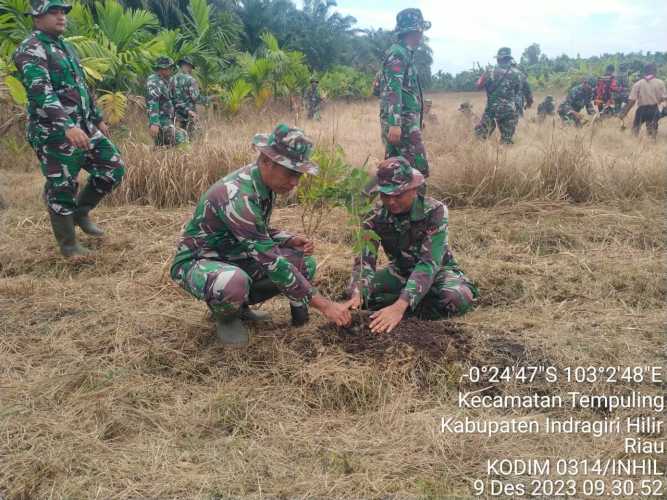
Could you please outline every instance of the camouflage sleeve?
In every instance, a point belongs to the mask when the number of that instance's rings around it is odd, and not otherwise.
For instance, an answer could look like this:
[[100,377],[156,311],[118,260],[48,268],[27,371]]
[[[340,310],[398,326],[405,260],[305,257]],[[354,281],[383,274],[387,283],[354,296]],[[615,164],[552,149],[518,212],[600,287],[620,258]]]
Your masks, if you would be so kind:
[[243,249],[248,255],[259,263],[273,283],[292,301],[309,301],[314,293],[314,289],[304,276],[285,258],[281,255],[278,242],[271,237],[265,223],[261,209],[255,200],[247,196],[239,196],[218,210],[218,216],[224,221]]
[[269,227],[268,232],[269,236],[275,241],[282,245],[295,236],[287,231],[270,228]]
[[407,63],[399,53],[393,52],[387,59],[385,63],[385,70],[388,105],[387,114],[387,121],[390,126],[402,126],[401,116],[403,103],[402,98],[403,81]]
[[[372,280],[376,270],[377,260],[377,255],[379,247],[379,242],[375,240],[370,240],[370,247],[365,248],[361,255],[356,255],[354,261],[351,281],[347,291],[350,297],[356,290],[360,291],[364,300],[368,300],[368,293],[369,285]],[[363,228],[364,231],[375,231],[374,216],[364,221]]]
[[529,83],[526,77],[524,76],[523,75],[522,82],[522,93],[526,102],[532,105],[533,101],[533,96],[531,88]]
[[67,130],[76,126],[75,122],[69,117],[52,85],[49,73],[47,56],[44,48],[40,43],[17,50],[14,56],[14,62],[20,74],[30,102],[40,111],[45,113],[51,125],[55,128],[60,128]]
[[149,120],[149,126],[156,125],[160,126],[160,106],[159,101],[161,93],[159,87],[149,79],[147,83],[147,89],[146,104]]
[[446,208],[442,205],[432,212],[427,230],[427,234],[422,243],[419,262],[417,263],[400,295],[400,297],[409,303],[410,308],[414,310],[431,288],[436,274],[442,265],[443,259],[448,247],[448,218]]
[[192,77],[191,82],[191,83],[189,87],[189,92],[190,98],[192,103],[196,104],[198,103],[202,104],[202,98],[197,81],[193,78]]

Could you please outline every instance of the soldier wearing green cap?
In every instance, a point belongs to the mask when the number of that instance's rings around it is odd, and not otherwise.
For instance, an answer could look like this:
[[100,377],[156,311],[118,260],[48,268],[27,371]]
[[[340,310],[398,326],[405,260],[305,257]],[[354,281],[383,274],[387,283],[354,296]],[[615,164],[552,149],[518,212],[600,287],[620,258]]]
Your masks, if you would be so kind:
[[207,100],[201,96],[197,80],[192,76],[192,72],[195,67],[194,63],[190,57],[184,57],[178,61],[179,68],[179,72],[170,79],[170,91],[174,105],[175,112],[178,124],[180,128],[186,131],[191,140],[196,133],[198,120],[197,104],[204,104]]
[[539,104],[537,109],[538,121],[542,122],[549,116],[555,116],[555,106],[554,97],[550,95],[547,95],[542,103]]
[[532,105],[532,95],[524,75],[515,66],[510,47],[503,47],[498,50],[497,57],[497,65],[483,73],[477,82],[477,88],[486,90],[487,98],[487,104],[480,122],[475,128],[476,135],[481,139],[487,139],[495,130],[497,125],[501,135],[501,143],[512,144],[518,120],[517,103],[519,95],[523,95],[528,106]]
[[[355,260],[352,280],[348,291],[351,296],[351,307],[356,308],[365,305],[375,312],[371,317],[370,329],[378,333],[390,332],[401,320],[407,312],[428,319],[437,319],[465,313],[471,308],[478,291],[457,265],[448,244],[448,216],[447,207],[439,201],[419,194],[419,189],[425,182],[424,176],[410,165],[404,157],[393,157],[381,162],[377,170],[377,186],[381,199],[381,205],[376,208],[362,225],[365,230],[374,232],[380,237]],[[376,272],[377,255],[380,243],[390,262],[388,267]]]
[[148,77],[146,85],[146,102],[149,121],[149,132],[154,141],[156,146],[173,146],[187,142],[187,133],[181,128],[176,126],[176,117],[173,96],[170,89],[170,81],[174,62],[170,57],[162,56],[157,59],[154,66],[155,72]]
[[271,134],[257,134],[252,142],[259,154],[256,161],[222,178],[202,196],[192,218],[186,227],[171,268],[171,276],[178,284],[195,297],[206,302],[215,317],[218,338],[225,344],[248,344],[249,335],[242,321],[256,321],[268,319],[266,314],[248,308],[281,293],[290,301],[293,325],[298,326],[308,321],[308,304],[312,305],[328,319],[339,325],[347,325],[351,320],[348,304],[334,303],[319,294],[312,284],[316,268],[313,243],[302,236],[296,236],[271,227],[270,218],[276,194],[286,194],[296,187],[302,174],[318,175],[318,166],[310,160],[313,144],[301,130],[280,123]]
[[380,93],[380,115],[382,138],[385,148],[385,158],[402,156],[408,160],[412,166],[421,172],[427,178],[429,174],[429,167],[421,132],[423,124],[423,95],[415,60],[415,52],[422,42],[424,31],[430,29],[431,23],[424,20],[420,9],[410,8],[397,13],[395,33],[398,39],[388,50],[384,59],[379,83]]
[[[86,84],[84,71],[74,49],[62,36],[67,26],[67,13],[73,8],[64,2],[55,0],[31,0],[31,10],[25,14],[32,15],[35,30],[16,49],[13,58],[28,97],[28,120],[27,139],[35,151],[46,179],[44,193],[54,235],[63,255],[69,257],[86,255],[90,251],[77,242],[75,229],[77,225],[87,234],[98,237],[103,236],[104,231],[90,220],[89,212],[120,183],[125,171],[118,149],[109,139],[109,130],[96,104],[94,94]],[[90,174],[86,186],[78,193],[78,173],[83,168]]]

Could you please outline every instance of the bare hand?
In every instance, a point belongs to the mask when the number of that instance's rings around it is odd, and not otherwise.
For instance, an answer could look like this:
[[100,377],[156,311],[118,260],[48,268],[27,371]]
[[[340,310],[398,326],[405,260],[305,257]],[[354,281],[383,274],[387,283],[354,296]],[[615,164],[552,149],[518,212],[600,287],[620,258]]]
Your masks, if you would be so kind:
[[189,117],[195,120],[198,118],[198,114],[195,112],[190,110],[188,113]]
[[65,132],[66,137],[71,144],[75,147],[86,150],[90,149],[90,141],[88,136],[81,128],[77,127],[72,127]]
[[357,289],[353,294],[352,296],[345,304],[348,308],[349,309],[355,310],[360,308],[362,304],[361,294]]
[[107,124],[103,121],[101,121],[97,126],[100,131],[105,136],[108,138],[111,138],[110,130]]
[[149,130],[151,137],[155,139],[158,135],[160,131],[160,127],[157,125],[151,125],[149,129]]
[[314,251],[314,243],[308,240],[302,236],[295,236],[286,242],[286,246],[299,250],[305,255],[308,256],[313,255]]
[[408,303],[402,299],[398,299],[395,303],[378,311],[371,315],[371,319],[370,328],[372,332],[378,334],[389,333],[400,323],[408,306]]
[[341,304],[333,302],[329,302],[329,305],[322,311],[326,318],[330,321],[334,323],[338,326],[347,326],[352,322],[352,317],[348,307],[346,303]]
[[390,144],[394,145],[398,145],[400,144],[401,136],[401,127],[397,126],[392,126],[389,128],[387,140]]

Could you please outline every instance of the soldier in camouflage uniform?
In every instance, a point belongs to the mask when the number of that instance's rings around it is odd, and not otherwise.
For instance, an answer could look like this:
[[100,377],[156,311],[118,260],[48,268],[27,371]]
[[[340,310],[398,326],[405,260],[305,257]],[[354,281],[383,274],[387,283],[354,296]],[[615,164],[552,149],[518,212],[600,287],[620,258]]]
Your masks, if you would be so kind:
[[538,117],[538,121],[542,122],[549,116],[555,116],[555,108],[554,97],[550,95],[545,97],[543,102],[538,105],[537,111]]
[[177,74],[172,77],[170,81],[170,92],[173,102],[178,125],[181,129],[185,130],[191,139],[196,132],[198,116],[196,106],[205,102],[205,99],[201,96],[197,80],[191,75],[195,65],[190,58],[186,57],[178,62],[180,70]]
[[512,144],[518,120],[516,105],[517,95],[525,92],[523,76],[514,66],[510,48],[504,47],[497,52],[497,66],[485,72],[477,82],[477,87],[486,91],[487,95],[487,104],[480,123],[475,127],[475,133],[479,138],[486,139],[494,132],[497,124],[500,131],[502,143]]
[[322,100],[319,90],[318,85],[318,80],[314,78],[310,80],[310,86],[306,92],[305,98],[306,102],[308,119],[320,120],[320,108]]
[[533,98],[531,89],[527,80],[527,76],[523,71],[519,70],[521,75],[521,91],[516,97],[516,104],[518,117],[521,118],[524,116],[524,110],[530,108],[533,103]]
[[[67,257],[85,255],[90,251],[76,242],[75,224],[88,234],[99,237],[105,232],[91,221],[88,213],[120,183],[125,171],[118,149],[109,139],[109,130],[95,102],[95,97],[86,84],[84,71],[72,46],[61,37],[67,26],[67,15],[72,6],[57,0],[30,0],[35,31],[19,45],[12,56],[28,96],[28,123],[27,138],[36,153],[46,180],[44,194],[54,234],[62,253]],[[78,174],[83,167],[90,175],[86,185],[76,198],[78,187]]]
[[[437,319],[465,313],[472,307],[474,298],[478,295],[477,289],[461,270],[454,259],[448,244],[448,214],[446,206],[436,200],[418,194],[418,189],[425,181],[422,174],[411,167],[405,158],[397,157],[384,160],[378,167],[377,176],[382,205],[376,208],[364,223],[363,228],[368,231],[374,231],[381,241],[372,240],[372,249],[368,248],[355,261],[349,293],[352,297],[352,307],[356,308],[365,303],[370,310],[378,311],[371,316],[371,330],[378,333],[389,332],[398,324],[406,312],[428,319]],[[377,252],[380,243],[390,261],[388,268],[376,272]]]
[[585,107],[588,114],[595,115],[595,109],[592,101],[594,96],[594,89],[598,79],[592,77],[588,77],[578,84],[571,88],[565,100],[558,106],[558,114],[565,124],[581,127],[583,124],[582,118],[579,112]]
[[314,244],[302,237],[271,228],[270,219],[276,193],[285,195],[298,184],[300,176],[304,173],[316,175],[319,167],[309,160],[314,144],[299,130],[280,123],[271,134],[259,134],[254,137],[253,144],[260,154],[255,162],[228,175],[217,182],[202,196],[192,218],[187,225],[171,268],[171,277],[183,288],[198,299],[206,301],[216,320],[218,338],[225,344],[246,344],[250,338],[241,320],[266,320],[266,314],[252,310],[247,306],[261,302],[281,293],[290,300],[293,325],[303,325],[308,319],[309,303],[338,325],[347,325],[351,320],[349,305],[333,303],[319,294],[311,284],[316,270],[316,262],[312,255]]
[[422,129],[424,129],[427,122],[431,125],[436,126],[440,124],[439,119],[437,115],[432,111],[432,99],[426,98],[424,100],[424,110],[423,114],[424,116],[423,120]]
[[149,122],[149,129],[156,146],[175,146],[187,142],[187,133],[181,128],[175,125],[176,117],[173,96],[170,89],[170,79],[174,61],[168,57],[159,57],[155,64],[155,72],[149,76],[146,85],[146,100]]
[[397,14],[397,25],[395,29],[398,41],[389,48],[383,63],[381,81],[380,119],[381,123],[382,139],[385,146],[385,158],[403,156],[427,178],[429,174],[429,167],[421,133],[423,121],[423,95],[414,59],[416,50],[422,42],[423,32],[431,27],[431,22],[424,21],[420,10],[412,8],[403,10]]

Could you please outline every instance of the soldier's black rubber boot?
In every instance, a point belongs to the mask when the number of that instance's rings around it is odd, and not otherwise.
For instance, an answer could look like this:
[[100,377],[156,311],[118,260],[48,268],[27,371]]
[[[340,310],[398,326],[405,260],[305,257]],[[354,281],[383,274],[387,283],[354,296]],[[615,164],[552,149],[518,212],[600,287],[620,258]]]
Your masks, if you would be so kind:
[[296,305],[290,304],[291,315],[292,319],[292,325],[296,327],[302,326],[309,322],[309,311],[307,305]]
[[221,343],[225,345],[236,346],[244,346],[248,344],[250,339],[249,333],[238,314],[232,314],[234,315],[220,316],[215,315],[216,327],[216,334]]
[[252,283],[250,289],[248,303],[250,305],[254,305],[263,302],[280,294],[280,291],[276,285],[268,278],[263,278]]
[[50,218],[53,232],[62,254],[66,257],[85,256],[90,254],[90,250],[83,246],[77,243],[73,215],[62,216],[49,211]]
[[99,193],[89,184],[87,184],[77,198],[77,207],[74,213],[74,223],[80,227],[86,234],[97,237],[101,237],[105,234],[104,230],[92,222],[89,216],[89,212],[98,205],[101,200],[105,195]]

